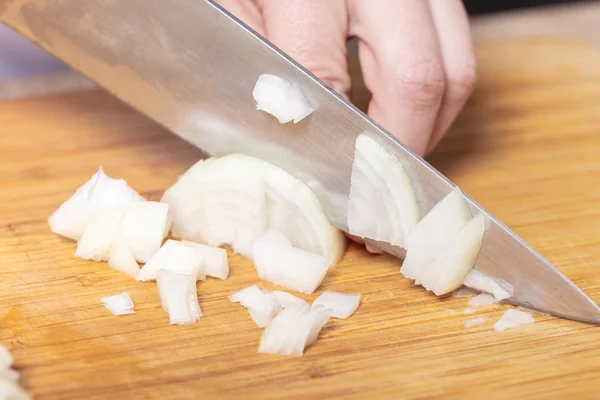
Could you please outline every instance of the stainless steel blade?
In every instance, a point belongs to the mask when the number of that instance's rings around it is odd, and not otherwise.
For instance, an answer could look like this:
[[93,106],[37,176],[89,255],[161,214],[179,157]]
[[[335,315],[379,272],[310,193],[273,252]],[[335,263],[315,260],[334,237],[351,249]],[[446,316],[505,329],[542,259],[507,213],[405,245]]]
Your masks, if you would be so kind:
[[[0,19],[94,80],[119,98],[211,155],[240,152],[259,157],[279,166],[308,183],[316,193],[333,223],[346,231],[346,211],[355,139],[361,133],[368,132],[399,159],[409,171],[424,213],[453,188],[454,184],[295,62],[211,1],[197,0],[85,0],[0,0]],[[483,212],[487,218],[488,229],[476,267],[513,285],[515,294],[513,298],[519,304],[576,320],[600,323],[600,309],[576,286],[513,232],[469,198],[473,212]],[[271,73],[298,83],[318,110],[299,124],[280,124],[272,117],[256,110],[251,92],[259,74]],[[403,250],[387,246],[385,250],[402,258]]]

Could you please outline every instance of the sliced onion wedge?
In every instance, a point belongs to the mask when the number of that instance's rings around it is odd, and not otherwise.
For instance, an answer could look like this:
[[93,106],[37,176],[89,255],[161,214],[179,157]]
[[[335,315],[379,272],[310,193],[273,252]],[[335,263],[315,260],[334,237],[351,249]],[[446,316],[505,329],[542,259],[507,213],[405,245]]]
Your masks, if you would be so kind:
[[348,294],[326,291],[315,299],[312,304],[312,307],[316,307],[321,306],[331,311],[331,317],[345,319],[352,315],[357,309],[360,303],[360,294]]
[[233,302],[238,302],[247,309],[251,317],[258,327],[262,328],[266,327],[282,308],[277,301],[264,293],[255,285],[253,285],[231,295],[229,299]]
[[171,324],[181,325],[192,324],[196,322],[202,315],[197,296],[196,285],[196,277],[189,275],[183,275],[164,270],[159,270],[157,274],[157,283],[159,295],[162,307],[169,315]]
[[115,179],[108,177],[100,166],[97,172],[49,217],[49,224],[53,232],[75,240],[79,240],[89,219],[93,213],[101,210],[125,205],[145,200],[136,192],[122,179]]
[[321,329],[328,321],[330,317],[330,311],[322,307],[311,307],[307,304],[301,304],[288,307],[282,310],[272,321],[262,333],[258,352],[265,353],[283,355],[291,355],[300,356],[304,353],[305,348],[315,342]]
[[163,203],[146,201],[130,204],[127,208],[120,224],[118,233],[128,246],[136,260],[140,262],[145,263],[158,251],[162,243],[163,239],[169,231],[170,223],[168,205]]
[[88,220],[78,244],[75,256],[87,260],[104,261],[108,259],[111,246],[118,230],[125,211],[124,207],[117,207],[99,211],[92,215]]
[[132,300],[129,295],[125,292],[116,295],[102,298],[101,301],[109,311],[115,315],[135,314],[134,308],[134,304]]
[[420,212],[414,191],[409,178],[404,168],[394,155],[389,154],[385,149],[365,134],[360,134],[356,140],[354,160],[352,169],[350,193],[348,203],[348,212],[347,217],[349,232],[354,235],[390,243],[397,246],[406,247],[406,240],[420,219]]
[[320,285],[326,274],[329,266],[328,262],[323,256],[293,247],[289,240],[277,231],[269,231],[254,241],[253,248],[253,259],[259,278],[303,293],[310,294]]
[[139,281],[146,281],[155,280],[157,276],[157,272],[162,269],[179,274],[193,276],[198,280],[204,280],[206,276],[203,266],[203,259],[193,246],[181,241],[171,240],[167,240],[163,245],[150,259],[139,272],[135,279]]
[[269,74],[264,74],[259,76],[253,91],[253,96],[256,102],[256,109],[266,112],[276,117],[280,123],[286,123],[292,121],[296,123],[300,121],[312,113],[313,109],[297,84],[289,82],[277,76]]
[[501,318],[501,319],[496,322],[493,328],[498,331],[504,331],[504,330],[517,327],[521,325],[533,323],[535,321],[531,313],[521,311],[514,309],[507,309]]

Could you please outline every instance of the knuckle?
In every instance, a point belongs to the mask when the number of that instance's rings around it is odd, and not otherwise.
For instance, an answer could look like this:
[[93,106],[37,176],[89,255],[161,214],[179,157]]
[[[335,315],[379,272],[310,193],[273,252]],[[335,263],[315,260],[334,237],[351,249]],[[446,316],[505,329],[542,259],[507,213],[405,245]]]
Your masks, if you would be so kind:
[[413,64],[406,67],[398,67],[396,77],[397,87],[399,91],[399,95],[411,101],[428,105],[439,102],[443,96],[446,88],[446,81],[442,64],[437,61],[430,60]]
[[475,60],[473,59],[457,68],[448,74],[448,86],[452,88],[456,92],[459,97],[466,97],[471,94],[477,81],[477,70]]

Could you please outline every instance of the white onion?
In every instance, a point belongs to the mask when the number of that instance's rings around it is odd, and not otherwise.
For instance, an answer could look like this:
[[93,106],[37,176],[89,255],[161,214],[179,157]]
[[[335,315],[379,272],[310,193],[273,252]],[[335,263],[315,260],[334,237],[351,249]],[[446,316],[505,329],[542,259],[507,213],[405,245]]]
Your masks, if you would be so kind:
[[394,155],[389,154],[385,149],[365,134],[360,134],[356,140],[347,217],[349,232],[354,235],[390,243],[397,246],[406,247],[406,240],[420,219],[420,212],[414,191],[409,178],[404,168]]
[[13,365],[14,361],[14,359],[7,348],[5,346],[1,345],[0,346],[0,370],[8,369],[9,368]]
[[136,192],[122,179],[114,179],[105,175],[101,166],[97,172],[49,217],[49,223],[53,232],[75,240],[79,240],[83,232],[88,220],[93,213],[101,210],[129,204],[133,202],[143,201],[144,199]]
[[213,247],[189,241],[182,240],[182,242],[194,248],[199,256],[202,260],[203,267],[205,275],[225,280],[229,276],[229,265],[226,250],[218,247]]
[[0,380],[0,399],[13,400],[30,400],[33,398],[13,381],[9,380]]
[[104,261],[108,260],[110,248],[117,233],[125,211],[125,207],[116,207],[95,212],[89,219],[79,240],[75,256],[87,260]]
[[513,309],[507,309],[499,321],[497,321],[493,328],[498,331],[504,331],[504,330],[517,327],[521,325],[533,323],[534,319],[531,313],[521,311]]
[[198,280],[204,280],[206,277],[203,265],[203,259],[193,246],[183,242],[174,240],[167,240],[142,268],[136,277],[137,281],[145,281],[156,280],[157,272],[161,269],[172,272],[177,274],[193,276]]
[[6,369],[4,369],[0,370],[0,381],[5,380],[13,382],[17,382],[18,381],[20,377],[20,373],[10,368]]
[[157,281],[158,291],[162,307],[169,315],[171,324],[183,325],[195,323],[202,315],[197,296],[196,285],[196,276],[177,274],[169,271],[159,270],[157,274]]
[[297,305],[308,304],[306,301],[289,293],[282,291],[274,291],[270,292],[265,292],[264,294],[270,297],[276,301],[281,307],[281,308],[285,308],[290,306]]
[[337,318],[345,319],[352,315],[357,309],[360,303],[360,294],[348,294],[326,291],[313,301],[312,307],[321,306],[331,311],[331,316]]
[[476,307],[485,306],[497,303],[498,301],[495,297],[489,294],[485,293],[482,293],[471,299],[468,303],[469,306]]
[[238,291],[229,297],[232,302],[238,302],[243,306],[248,309],[251,317],[258,327],[262,328],[266,327],[281,309],[280,304],[273,298],[264,293],[255,285],[254,285]]
[[167,235],[170,226],[169,211],[168,205],[163,203],[146,201],[133,203],[128,206],[122,219],[120,224],[118,233],[128,246],[136,260],[140,262],[145,263],[158,251],[162,243],[163,238]]
[[464,325],[467,329],[468,328],[484,323],[487,319],[486,317],[479,317],[465,322]]
[[111,246],[108,257],[108,266],[112,268],[135,278],[140,270],[139,266],[133,254],[123,239],[117,234]]
[[318,287],[326,275],[329,265],[325,257],[294,247],[282,234],[276,231],[268,231],[253,242],[253,259],[259,278],[303,293],[310,294]]
[[512,297],[513,293],[512,285],[505,281],[488,275],[480,270],[473,268],[466,276],[464,282],[465,286],[484,292],[492,294],[499,301]]
[[101,301],[108,310],[115,315],[135,314],[133,301],[127,293],[125,292],[116,295],[102,298]]
[[305,348],[316,341],[319,333],[330,317],[330,311],[322,307],[309,307],[307,303],[288,307],[283,309],[272,321],[262,333],[258,352],[265,353],[283,355],[292,355],[301,356]]
[[292,121],[296,123],[300,121],[312,113],[313,109],[297,84],[289,82],[277,76],[268,74],[264,74],[259,76],[253,91],[253,96],[256,103],[256,109],[264,111],[276,117],[280,123],[286,123]]

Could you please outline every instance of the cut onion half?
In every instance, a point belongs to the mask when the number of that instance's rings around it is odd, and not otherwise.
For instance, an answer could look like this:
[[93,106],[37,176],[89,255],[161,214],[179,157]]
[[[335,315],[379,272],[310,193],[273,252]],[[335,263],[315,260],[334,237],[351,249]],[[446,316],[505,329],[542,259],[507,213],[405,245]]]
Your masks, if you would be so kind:
[[198,280],[205,280],[206,276],[203,266],[203,260],[198,251],[192,246],[185,242],[168,239],[163,245],[150,259],[143,267],[136,276],[136,280],[141,281],[147,281],[156,280],[157,272],[162,269],[168,271],[178,274],[193,276]]
[[196,322],[202,315],[197,296],[196,285],[196,277],[191,275],[183,275],[160,269],[157,274],[157,281],[158,291],[162,307],[169,315],[171,324],[181,325],[192,324]]
[[535,320],[531,313],[521,311],[514,309],[507,309],[501,318],[501,319],[496,322],[494,326],[494,329],[501,332],[505,330],[517,327],[521,325],[533,323]]
[[273,298],[264,293],[255,285],[254,285],[238,291],[229,297],[232,302],[239,302],[243,307],[247,308],[251,317],[258,327],[262,328],[266,327],[281,309],[280,304]]
[[253,96],[256,103],[256,109],[267,112],[275,117],[283,124],[291,121],[297,123],[312,113],[313,109],[300,88],[296,83],[289,82],[277,76],[269,74],[264,74],[259,76],[253,91]]
[[356,139],[347,217],[349,233],[361,237],[389,243],[406,249],[406,240],[420,220],[420,211],[410,179],[402,165],[394,155],[390,154],[381,146],[364,133]]
[[311,307],[308,304],[296,305],[285,308],[276,316],[262,333],[258,352],[281,355],[290,355],[301,356],[304,352],[305,348],[315,342],[321,329],[328,321],[330,317],[330,311],[321,306]]
[[167,235],[170,226],[169,209],[168,205],[163,203],[146,201],[131,204],[127,207],[120,224],[118,234],[131,251],[135,259],[142,263],[146,263],[159,249],[165,236]]
[[331,311],[331,317],[345,319],[352,315],[357,309],[360,303],[360,294],[348,294],[326,291],[313,301],[312,307],[316,307],[321,306]]
[[125,205],[135,202],[139,202],[145,200],[122,179],[115,179],[108,177],[100,166],[97,172],[49,217],[49,224],[52,231],[58,234],[75,240],[79,240],[84,231],[89,218],[96,212],[102,210]]
[[115,315],[120,315],[135,314],[133,301],[127,293],[124,292],[117,295],[102,298],[101,301],[108,310]]

